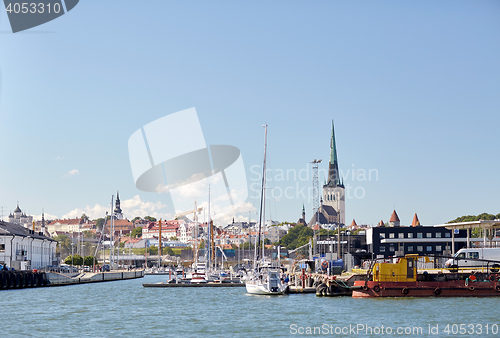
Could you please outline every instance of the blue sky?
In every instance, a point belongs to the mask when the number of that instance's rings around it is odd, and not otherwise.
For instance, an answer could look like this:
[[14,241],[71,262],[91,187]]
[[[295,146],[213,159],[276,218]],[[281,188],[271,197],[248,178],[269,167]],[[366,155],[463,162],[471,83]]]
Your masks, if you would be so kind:
[[[334,119],[340,170],[346,175],[344,182],[359,193],[346,201],[346,220],[368,225],[388,220],[395,207],[403,224],[410,224],[415,211],[423,224],[440,224],[465,214],[499,213],[500,169],[498,127],[500,120],[500,3],[496,1],[254,1],[250,2],[214,1],[144,1],[140,5],[116,1],[82,1],[70,12],[52,22],[12,35],[5,11],[0,13],[0,144],[2,163],[0,170],[0,201],[5,218],[19,200],[22,210],[38,216],[43,208],[48,215],[69,217],[86,212],[93,217],[103,217],[112,195],[119,189],[126,217],[153,215],[170,218],[175,211],[166,195],[142,192],[135,187],[126,146],[130,135],[145,124],[172,113],[195,106],[207,144],[229,144],[241,149],[249,186],[259,178],[250,169],[263,161],[263,123],[269,124],[269,167],[271,171],[268,193],[268,218],[296,222],[304,202],[309,219],[313,202],[300,193],[313,185],[309,161],[322,158],[321,170],[327,169],[331,124]],[[281,171],[297,172],[309,169],[306,179],[279,176]],[[254,216],[259,202],[251,190],[247,203]],[[378,172],[377,178],[360,181],[362,170]],[[278,195],[287,188],[295,193],[291,199]],[[236,219],[248,219],[247,211],[235,215]]]

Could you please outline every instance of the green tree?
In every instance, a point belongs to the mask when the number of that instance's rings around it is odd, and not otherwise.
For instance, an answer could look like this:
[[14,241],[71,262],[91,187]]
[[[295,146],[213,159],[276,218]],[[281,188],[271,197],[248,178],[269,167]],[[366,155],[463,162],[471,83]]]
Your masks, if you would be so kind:
[[71,255],[67,257],[66,258],[64,261],[65,264],[71,265],[79,265],[79,266],[83,264],[83,259],[81,255],[75,254],[76,255]]
[[137,216],[133,218],[131,222],[134,223],[138,220],[142,219],[140,218],[142,217]]
[[449,223],[468,222],[472,221],[487,220],[493,220],[497,218],[500,214],[498,215],[491,214],[485,213],[483,213],[476,216],[474,215],[469,215],[457,217],[457,218],[453,220],[448,222]]
[[84,212],[81,216],[81,219],[85,220],[83,221],[88,221],[89,219],[89,218]]
[[245,242],[239,245],[240,249],[248,249],[250,248],[250,244],[249,242]]
[[93,232],[89,230],[85,230],[84,232],[83,230],[84,237],[87,238],[96,238],[96,234]]
[[95,220],[96,226],[98,229],[102,230],[103,228],[104,222],[105,224],[105,219],[103,218],[99,218]]
[[144,219],[149,221],[150,222],[156,222],[157,220],[156,218],[149,216],[145,216]]
[[84,259],[84,265],[87,266],[93,266],[94,264],[94,260],[96,265],[97,265],[98,259],[93,256],[85,256]]
[[62,234],[55,237],[54,236],[54,240],[56,240],[62,248],[67,249],[69,249],[71,245],[71,240],[67,235],[63,234]]
[[170,236],[170,240],[175,241],[179,240],[178,239],[176,236],[172,236],[171,238]]
[[133,229],[131,234],[133,238],[137,238],[142,237],[142,229],[144,228],[140,227],[137,227]]
[[[497,215],[485,213],[481,213],[483,214],[475,215],[467,215],[458,217],[454,220],[447,222],[450,223],[469,222],[483,220],[492,220],[500,218],[500,214]],[[481,228],[474,228],[471,232],[471,237],[476,238],[478,238],[483,237],[483,233]]]
[[165,254],[167,255],[174,256],[175,254],[173,250],[168,246],[163,249],[161,250],[164,252],[162,252],[165,256]]
[[150,246],[149,248],[148,246],[148,254],[153,255],[157,255],[158,253],[158,247],[154,246]]
[[314,234],[312,229],[303,225],[299,224],[294,227],[291,227],[287,234],[280,239],[280,245],[284,246],[288,249],[294,249],[307,243]]

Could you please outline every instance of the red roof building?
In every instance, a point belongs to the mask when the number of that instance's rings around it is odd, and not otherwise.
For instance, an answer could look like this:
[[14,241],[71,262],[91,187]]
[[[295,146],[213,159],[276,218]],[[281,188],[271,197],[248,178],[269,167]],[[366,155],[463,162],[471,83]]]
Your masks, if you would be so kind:
[[412,223],[412,225],[413,227],[420,226],[420,222],[416,213],[415,213]]
[[399,227],[400,225],[400,220],[395,210],[394,210],[389,221],[389,227]]

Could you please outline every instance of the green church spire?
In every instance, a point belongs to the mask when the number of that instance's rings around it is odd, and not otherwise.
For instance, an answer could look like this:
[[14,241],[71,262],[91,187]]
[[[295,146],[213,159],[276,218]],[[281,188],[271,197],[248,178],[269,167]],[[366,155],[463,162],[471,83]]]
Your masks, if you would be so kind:
[[334,129],[334,124],[332,119],[332,131],[331,138],[330,153],[329,170],[329,174],[328,185],[334,187],[339,186],[343,187],[343,183],[340,180],[340,176],[338,166],[337,154],[336,147]]
[[332,133],[331,137],[330,154],[330,164],[337,163],[337,156],[335,140],[334,128],[334,124],[332,119]]

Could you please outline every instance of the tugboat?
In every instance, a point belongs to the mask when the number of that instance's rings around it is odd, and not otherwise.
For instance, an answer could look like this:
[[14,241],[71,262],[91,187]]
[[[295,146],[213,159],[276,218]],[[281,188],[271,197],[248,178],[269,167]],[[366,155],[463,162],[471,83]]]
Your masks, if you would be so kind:
[[[417,267],[418,255],[412,254],[397,259],[396,263],[377,262],[373,261],[368,271],[364,281],[355,281],[352,296],[354,298],[383,297],[487,297],[500,296],[500,275],[495,273],[495,269],[481,268],[477,271],[463,272],[450,272],[426,273],[417,273]],[[491,265],[499,262],[487,262]]]

